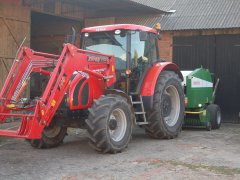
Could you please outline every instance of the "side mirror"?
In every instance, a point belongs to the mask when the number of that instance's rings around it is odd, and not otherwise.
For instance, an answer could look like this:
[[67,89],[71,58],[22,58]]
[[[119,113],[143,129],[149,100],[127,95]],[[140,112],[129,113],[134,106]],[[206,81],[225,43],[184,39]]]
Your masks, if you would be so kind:
[[76,40],[76,32],[74,27],[72,27],[72,34],[67,34],[65,39],[65,43],[68,43],[75,44]]
[[72,37],[71,42],[73,45],[76,41],[76,32],[74,27],[72,27]]
[[140,41],[147,41],[149,37],[149,36],[148,32],[142,31],[140,31],[139,35]]
[[160,34],[157,35],[158,40],[162,40],[162,35]]

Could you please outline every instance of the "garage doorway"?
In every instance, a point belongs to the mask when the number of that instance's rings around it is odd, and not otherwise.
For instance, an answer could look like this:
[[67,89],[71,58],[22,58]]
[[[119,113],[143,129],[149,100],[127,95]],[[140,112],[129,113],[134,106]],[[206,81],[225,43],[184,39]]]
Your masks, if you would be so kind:
[[[37,51],[40,51],[50,53],[58,54],[61,52],[63,43],[65,42],[65,38],[67,34],[71,33],[71,27],[75,27],[77,34],[77,39],[79,42],[79,33],[83,23],[80,21],[70,19],[57,16],[50,15],[36,12],[32,12],[31,15],[31,48]],[[78,44],[80,43],[75,43]]]
[[173,42],[173,61],[180,66],[181,70],[192,70],[202,66],[209,69],[213,73],[215,78],[220,78],[220,83],[217,91],[216,98],[216,103],[219,104],[222,110],[223,118],[224,122],[236,123],[240,123],[240,117],[239,119],[240,111],[240,49],[240,35],[218,35],[216,36],[201,36],[179,37],[174,37]]
[[[65,42],[66,36],[67,34],[71,34],[71,28],[74,27],[76,31],[76,36],[77,40],[75,45],[79,47],[80,41],[80,31],[83,24],[83,22],[79,20],[75,20],[63,17],[56,16],[37,12],[32,12],[31,15],[31,48],[37,51],[55,54],[60,54],[62,50],[63,44]],[[40,96],[45,88],[41,82],[47,81],[47,77],[38,73],[36,73],[32,76],[30,84],[30,98],[34,98],[35,97]]]

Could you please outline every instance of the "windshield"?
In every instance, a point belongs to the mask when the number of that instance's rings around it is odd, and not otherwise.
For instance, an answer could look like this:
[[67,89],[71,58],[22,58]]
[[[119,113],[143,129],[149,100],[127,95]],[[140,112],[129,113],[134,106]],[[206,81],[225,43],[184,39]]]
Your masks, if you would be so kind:
[[82,48],[86,50],[89,50],[101,53],[110,55],[114,55],[115,57],[116,68],[119,69],[126,69],[126,49],[127,37],[125,32],[120,30],[116,30],[114,31],[106,32],[88,33],[84,33],[83,36],[83,41]]

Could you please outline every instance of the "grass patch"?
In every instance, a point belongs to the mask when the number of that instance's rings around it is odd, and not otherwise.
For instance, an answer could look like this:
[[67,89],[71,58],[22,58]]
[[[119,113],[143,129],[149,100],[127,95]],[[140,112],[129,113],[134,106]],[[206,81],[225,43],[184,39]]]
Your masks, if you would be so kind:
[[150,164],[160,166],[165,164],[163,163],[166,163],[170,164],[174,166],[183,166],[188,168],[192,170],[198,170],[203,169],[216,173],[226,175],[233,175],[240,174],[240,168],[232,168],[224,166],[212,166],[201,164],[193,164],[177,161],[155,161]]

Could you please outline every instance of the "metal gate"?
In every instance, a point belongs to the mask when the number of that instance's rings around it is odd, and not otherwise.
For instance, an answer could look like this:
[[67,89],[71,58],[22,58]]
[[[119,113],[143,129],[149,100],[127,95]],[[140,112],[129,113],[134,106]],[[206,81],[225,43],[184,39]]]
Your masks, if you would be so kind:
[[220,77],[220,82],[219,87],[217,92],[216,103],[219,104],[222,110],[223,118],[223,122],[240,123],[240,117],[239,119],[240,111],[240,35],[218,35],[216,36],[201,36],[179,37],[174,37],[173,42],[173,61],[180,66],[181,70],[191,70],[202,66],[209,69],[214,75],[214,77]]

